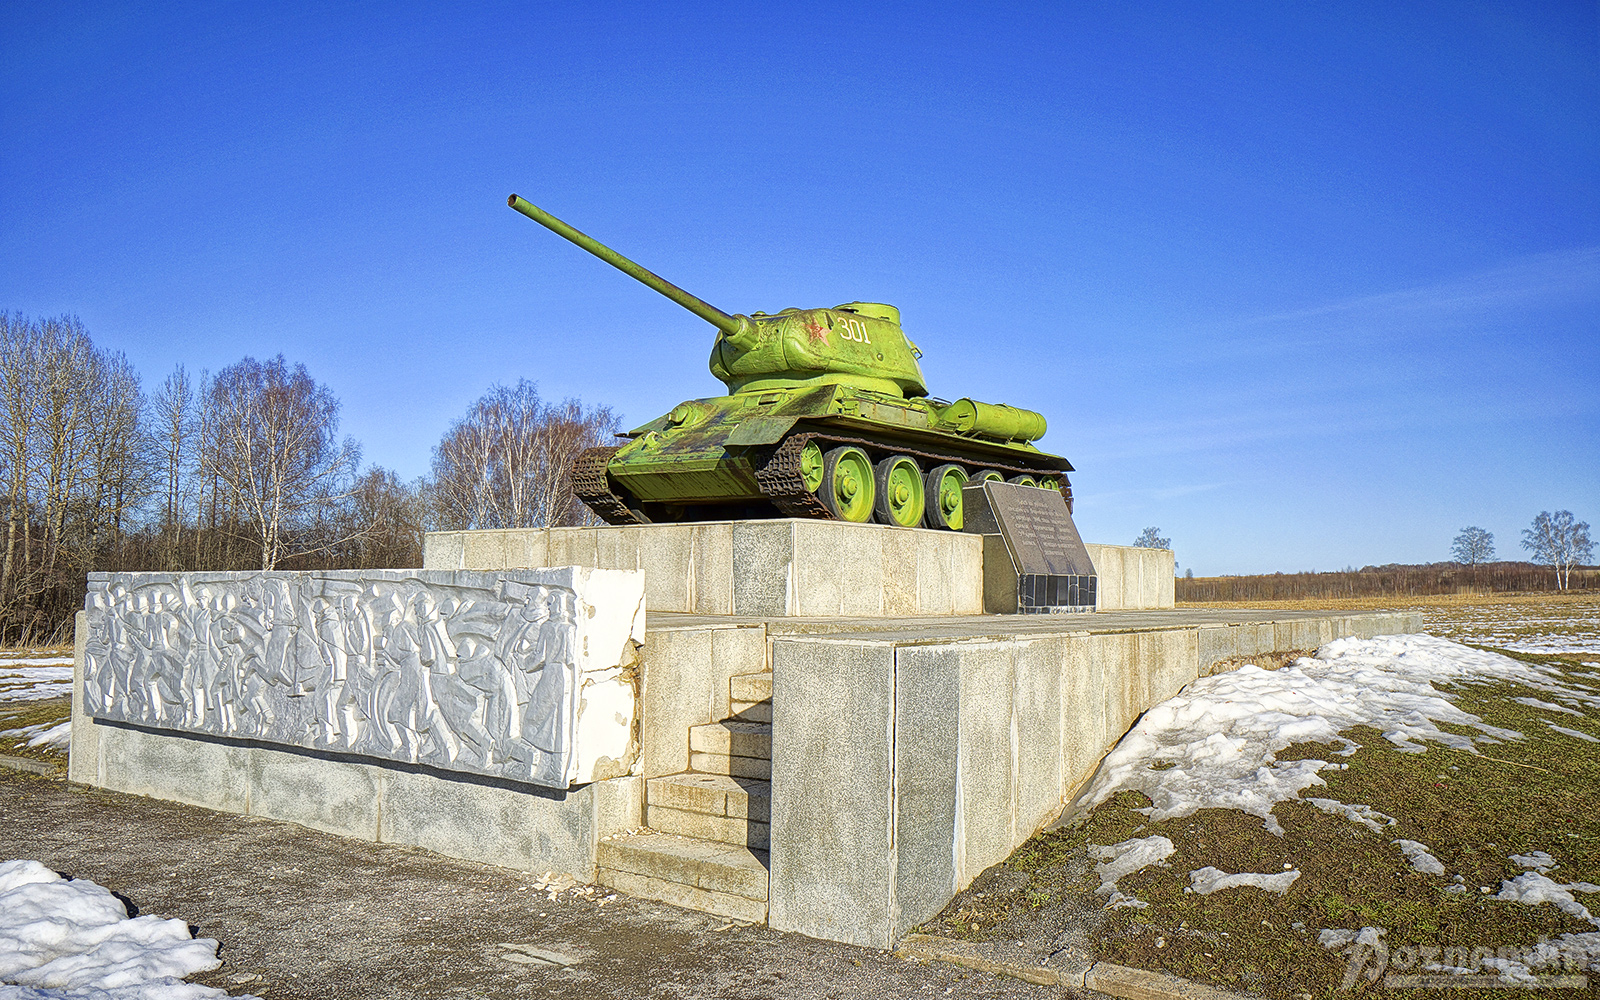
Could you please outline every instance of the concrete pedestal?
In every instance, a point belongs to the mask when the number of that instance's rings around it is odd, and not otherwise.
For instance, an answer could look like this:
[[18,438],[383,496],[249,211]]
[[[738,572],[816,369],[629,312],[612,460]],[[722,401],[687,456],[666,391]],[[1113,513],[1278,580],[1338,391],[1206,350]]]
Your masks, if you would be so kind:
[[[425,570],[496,570],[567,565],[645,571],[647,608],[651,611],[758,617],[903,617],[983,614],[983,536],[955,532],[800,519],[428,533],[425,540]],[[1088,544],[1087,549],[1098,573],[1099,611],[1172,608],[1174,599],[1174,561],[1170,550]]]
[[[446,773],[427,767],[96,721],[82,714],[82,619],[70,773],[76,782],[283,820],[350,836],[422,846],[451,856],[537,871],[558,870],[587,880],[603,876],[602,853],[625,854],[618,837],[648,821],[647,784],[684,771],[710,752],[690,736],[757,706],[770,721],[770,794],[763,793],[762,844],[737,871],[740,897],[779,929],[880,948],[932,915],[986,867],[1000,861],[1070,802],[1105,753],[1140,715],[1193,680],[1251,657],[1310,650],[1336,638],[1418,631],[1420,614],[1174,610],[1171,551],[1086,545],[1099,575],[1100,612],[1065,616],[982,616],[982,536],[816,521],[775,521],[432,534],[426,544],[428,570],[495,570],[563,564],[644,571],[647,617],[637,691],[639,751],[628,775],[553,793],[510,781]],[[770,864],[766,897],[748,883]],[[671,899],[695,907],[697,888]],[[746,691],[758,679],[768,695]]]

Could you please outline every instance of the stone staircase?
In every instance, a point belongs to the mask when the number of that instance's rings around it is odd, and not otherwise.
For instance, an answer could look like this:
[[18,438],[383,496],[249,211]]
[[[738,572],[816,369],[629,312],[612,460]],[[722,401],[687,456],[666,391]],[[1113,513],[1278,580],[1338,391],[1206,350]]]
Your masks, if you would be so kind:
[[602,841],[597,854],[597,881],[625,893],[745,921],[764,923],[767,917],[771,738],[771,672],[734,675],[730,681],[731,718],[689,729],[690,770],[646,780],[643,831]]

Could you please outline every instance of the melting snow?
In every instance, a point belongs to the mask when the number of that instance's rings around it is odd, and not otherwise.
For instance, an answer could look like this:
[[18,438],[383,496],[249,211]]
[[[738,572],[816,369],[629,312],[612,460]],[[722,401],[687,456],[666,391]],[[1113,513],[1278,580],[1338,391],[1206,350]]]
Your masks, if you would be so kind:
[[0,1000],[197,1000],[227,996],[222,991],[180,981],[185,976],[220,967],[215,939],[192,939],[185,921],[145,915],[130,919],[123,904],[102,886],[84,879],[67,880],[35,861],[14,860],[0,863],[0,984]]
[[1566,728],[1555,724],[1546,720],[1547,725],[1553,730],[1559,733],[1585,741],[1593,743],[1600,743],[1600,738],[1595,737],[1586,733]]
[[[1600,699],[1566,682],[1561,673],[1424,634],[1332,641],[1312,656],[1272,672],[1252,665],[1192,682],[1179,696],[1152,708],[1109,754],[1077,807],[1087,811],[1122,789],[1140,790],[1153,801],[1143,812],[1155,821],[1186,816],[1204,808],[1234,809],[1260,817],[1268,830],[1282,834],[1271,808],[1323,782],[1318,772],[1340,766],[1323,760],[1277,761],[1276,753],[1295,743],[1316,742],[1339,746],[1335,753],[1350,754],[1358,748],[1338,732],[1356,724],[1378,728],[1393,745],[1408,752],[1425,752],[1424,741],[1474,753],[1477,745],[1522,738],[1521,733],[1496,727],[1461,709],[1433,684],[1511,681],[1579,703],[1600,705]],[[1325,799],[1307,801],[1377,830],[1393,820],[1364,806],[1349,806]],[[1437,722],[1476,729],[1479,735],[1462,735],[1439,729]]]
[[72,692],[73,658],[69,656],[26,659],[0,659],[0,701],[17,701],[38,700],[70,696]]
[[1324,812],[1345,817],[1366,827],[1376,833],[1382,833],[1385,826],[1393,826],[1398,823],[1394,818],[1363,804],[1346,804],[1334,799],[1322,798],[1309,798],[1304,800]]
[[1398,846],[1410,863],[1413,869],[1421,873],[1443,876],[1446,870],[1441,862],[1429,852],[1428,846],[1419,842],[1405,839],[1397,839],[1392,842]]
[[1518,697],[1510,700],[1516,703],[1535,708],[1569,714],[1576,716],[1583,716],[1582,712],[1566,706],[1530,697]]
[[1543,851],[1535,851],[1525,855],[1510,855],[1509,860],[1521,867],[1527,869],[1535,869],[1543,873],[1560,866],[1551,855]]
[[70,745],[71,720],[69,719],[48,728],[41,726],[44,731],[32,736],[26,744],[30,747],[40,747],[45,746],[58,747],[64,749]]
[[1095,893],[1108,896],[1107,908],[1133,907],[1143,908],[1149,905],[1145,902],[1123,894],[1115,884],[1119,879],[1154,864],[1163,864],[1175,849],[1171,840],[1163,836],[1157,835],[1143,838],[1132,838],[1110,846],[1090,845],[1089,849],[1092,855],[1101,859],[1094,868],[1101,881]]
[[1541,873],[1531,871],[1501,883],[1501,890],[1494,898],[1499,900],[1517,902],[1529,906],[1549,902],[1568,915],[1600,927],[1600,919],[1592,915],[1586,906],[1576,900],[1572,891],[1587,893],[1600,893],[1600,885],[1584,882],[1565,884],[1556,883]]
[[1219,890],[1243,886],[1251,886],[1282,895],[1286,895],[1290,886],[1301,874],[1295,869],[1279,873],[1263,874],[1251,873],[1229,874],[1210,866],[1190,872],[1191,884],[1185,891],[1203,895],[1208,895]]

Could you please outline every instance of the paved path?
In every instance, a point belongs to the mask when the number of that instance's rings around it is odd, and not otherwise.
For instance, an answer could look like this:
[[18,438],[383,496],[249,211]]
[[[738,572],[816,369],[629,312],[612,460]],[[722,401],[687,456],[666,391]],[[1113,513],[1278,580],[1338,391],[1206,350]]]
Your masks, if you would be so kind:
[[537,876],[444,858],[418,849],[344,839],[284,823],[221,813],[0,769],[0,859],[26,858],[106,886],[142,912],[185,919],[198,935],[219,939],[224,966],[193,981],[277,1000],[449,998],[844,998],[955,997],[1060,998],[1068,992],[945,965],[909,963],[883,952],[816,941],[619,896],[565,894],[554,900],[536,889]]

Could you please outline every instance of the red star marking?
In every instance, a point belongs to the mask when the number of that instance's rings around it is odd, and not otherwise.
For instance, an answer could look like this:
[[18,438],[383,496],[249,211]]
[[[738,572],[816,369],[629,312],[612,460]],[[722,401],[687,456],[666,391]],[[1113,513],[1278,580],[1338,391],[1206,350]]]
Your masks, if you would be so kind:
[[810,339],[814,343],[820,343],[825,345],[827,342],[827,331],[820,325],[812,321],[806,321],[804,325]]

